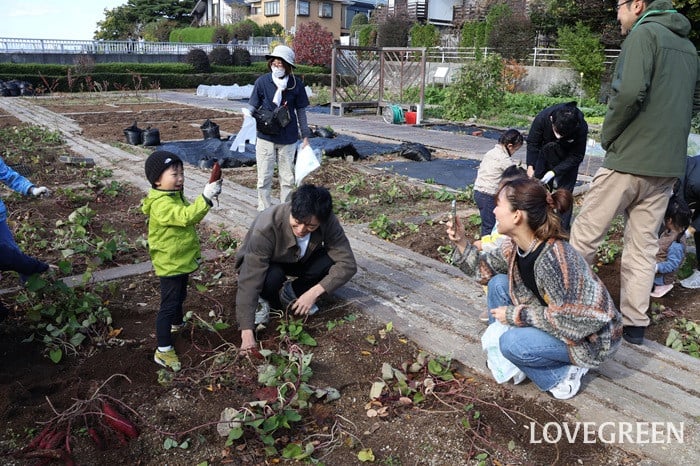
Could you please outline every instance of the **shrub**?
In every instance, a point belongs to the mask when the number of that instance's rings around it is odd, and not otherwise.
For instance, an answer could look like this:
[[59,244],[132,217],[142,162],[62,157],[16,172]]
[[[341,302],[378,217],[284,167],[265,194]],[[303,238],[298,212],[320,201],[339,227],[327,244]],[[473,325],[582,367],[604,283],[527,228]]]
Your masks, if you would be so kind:
[[333,34],[316,21],[302,23],[298,26],[297,31],[294,37],[292,46],[295,51],[297,62],[312,65],[318,65],[330,67],[331,63],[333,43]]
[[360,27],[358,34],[358,40],[359,46],[367,47],[372,46],[376,43],[377,35],[377,29],[375,25],[369,24]]
[[497,18],[494,26],[491,30],[488,39],[488,46],[494,49],[506,59],[524,60],[528,57],[533,43],[535,34],[530,21],[525,15],[509,13]]
[[506,92],[517,92],[523,80],[527,76],[527,72],[526,68],[513,58],[509,60],[506,60],[503,73],[504,73],[504,81]]
[[232,64],[235,66],[250,66],[252,62],[250,52],[244,48],[237,47],[233,49],[232,60]]
[[213,31],[211,41],[212,43],[216,43],[219,39],[223,44],[227,44],[232,36],[228,28],[224,26],[217,26]]
[[594,99],[598,97],[601,85],[601,78],[605,70],[604,62],[605,58],[604,49],[597,35],[592,32],[589,27],[579,21],[574,28],[567,26],[560,28],[558,32],[558,44],[563,50],[564,56],[578,73],[582,73],[582,87],[588,97]]
[[227,47],[222,46],[220,47],[216,47],[210,52],[208,57],[211,65],[218,65],[229,66],[233,64],[232,57],[231,53]]
[[268,23],[261,26],[260,32],[263,37],[277,37],[281,36],[284,32],[284,27],[280,23],[276,22],[271,22],[273,23]]
[[231,33],[238,36],[239,40],[247,40],[251,37],[256,36],[260,36],[261,32],[260,28],[256,23],[249,19],[247,19],[234,24],[231,27]]
[[547,91],[547,95],[551,97],[564,97],[571,98],[579,93],[577,91],[577,85],[574,83],[565,81],[561,81],[549,87]]
[[213,27],[187,27],[172,30],[169,39],[170,42],[192,43],[211,43],[211,39],[213,32]]
[[175,21],[163,18],[156,21],[147,23],[142,30],[142,35],[146,41],[163,42],[168,42],[172,31],[179,27],[179,23]]
[[377,45],[381,47],[406,47],[408,43],[408,37],[412,22],[406,15],[394,15],[388,17],[384,23],[377,25]]
[[362,26],[369,24],[369,20],[367,15],[363,13],[358,13],[353,17],[349,31],[349,35],[354,38],[357,32],[358,34]]
[[502,107],[505,99],[505,89],[503,73],[504,66],[502,58],[497,54],[490,54],[481,59],[467,62],[461,69],[456,82],[447,89],[445,107],[445,117],[452,120],[466,120],[474,116],[490,116],[497,113]]
[[410,30],[410,43],[412,47],[434,47],[440,45],[440,32],[434,25],[430,24],[422,25],[417,23],[413,25]]
[[201,49],[195,48],[190,50],[187,54],[185,58],[185,62],[192,66],[195,73],[209,73],[211,69],[210,63],[207,54]]
[[77,74],[87,74],[93,72],[95,68],[95,60],[93,56],[88,54],[82,54],[74,57],[74,69]]

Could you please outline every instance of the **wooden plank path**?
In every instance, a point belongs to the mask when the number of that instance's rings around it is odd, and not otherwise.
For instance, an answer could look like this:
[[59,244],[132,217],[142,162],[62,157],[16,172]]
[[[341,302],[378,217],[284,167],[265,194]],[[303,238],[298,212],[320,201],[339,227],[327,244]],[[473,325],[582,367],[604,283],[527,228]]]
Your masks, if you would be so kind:
[[[613,358],[584,378],[584,389],[579,395],[565,402],[574,409],[569,419],[556,419],[558,423],[590,422],[592,426],[609,425],[608,434],[614,429],[633,427],[636,434],[622,436],[623,441],[611,445],[639,455],[641,464],[700,465],[700,449],[697,442],[700,413],[700,361],[648,340],[642,347],[624,344]],[[382,240],[369,234],[364,226],[347,226],[346,230],[358,260],[359,272],[338,294],[383,322],[391,321],[396,329],[430,352],[450,356],[474,372],[489,378],[480,345],[480,336],[484,328],[477,317],[485,303],[482,289],[452,267]],[[149,187],[142,173],[146,152],[134,154],[82,137],[74,121],[34,105],[32,98],[2,98],[0,108],[23,120],[61,131],[72,149],[79,155],[93,158],[96,164],[114,171],[115,176],[147,191]],[[243,234],[256,214],[256,192],[226,179],[224,190],[220,197],[221,207],[215,208],[205,219],[213,225],[223,224],[235,234]],[[362,135],[368,127],[375,129],[368,137],[375,137],[379,123],[364,121],[354,117],[323,117],[331,119],[334,130]],[[208,177],[208,171],[188,168],[186,195],[190,198],[196,196]],[[663,425],[665,436],[669,425],[682,430],[682,442],[673,436],[669,443],[650,443],[650,430]],[[530,383],[513,388],[519,394],[544,404],[553,402]],[[405,126],[412,138],[433,141],[433,131]],[[481,139],[459,134],[455,139]],[[470,141],[474,152],[483,148]],[[638,436],[640,430],[647,429],[647,435]],[[310,114],[312,122],[318,121],[316,115]],[[461,147],[455,142],[453,148]]]

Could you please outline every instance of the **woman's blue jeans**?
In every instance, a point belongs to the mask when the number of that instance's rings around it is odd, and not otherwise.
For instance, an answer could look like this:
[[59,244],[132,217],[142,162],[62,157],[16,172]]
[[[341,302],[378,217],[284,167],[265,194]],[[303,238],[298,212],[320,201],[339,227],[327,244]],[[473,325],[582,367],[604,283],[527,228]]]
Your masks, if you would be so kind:
[[[541,390],[546,391],[554,387],[566,377],[571,363],[566,343],[537,328],[531,327],[513,327],[501,336],[499,342],[500,349],[503,356],[525,373]],[[493,276],[488,284],[487,303],[489,310],[502,306],[512,305],[508,290],[509,285],[507,276],[503,274]],[[489,316],[490,322],[494,320],[493,316]]]

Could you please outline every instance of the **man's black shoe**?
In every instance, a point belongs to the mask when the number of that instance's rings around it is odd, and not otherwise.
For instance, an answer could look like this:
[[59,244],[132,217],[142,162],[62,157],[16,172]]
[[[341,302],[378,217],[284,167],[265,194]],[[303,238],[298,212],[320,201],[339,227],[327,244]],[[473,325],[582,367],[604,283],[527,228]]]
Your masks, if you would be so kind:
[[623,326],[623,338],[628,342],[635,345],[642,345],[644,340],[645,328],[647,327],[631,326]]

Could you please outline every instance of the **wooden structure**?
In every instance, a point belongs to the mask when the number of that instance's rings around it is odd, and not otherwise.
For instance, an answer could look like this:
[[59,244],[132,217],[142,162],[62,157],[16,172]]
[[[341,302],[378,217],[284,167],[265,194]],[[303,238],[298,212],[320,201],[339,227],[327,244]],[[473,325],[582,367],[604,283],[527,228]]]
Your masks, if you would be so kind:
[[426,77],[426,48],[388,47],[379,48],[335,45],[333,50],[331,72],[331,114],[343,116],[346,110],[357,108],[375,108],[378,115],[388,105],[400,105],[408,109],[412,106],[422,109],[424,105],[424,97]]

